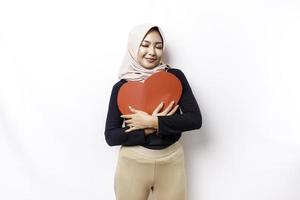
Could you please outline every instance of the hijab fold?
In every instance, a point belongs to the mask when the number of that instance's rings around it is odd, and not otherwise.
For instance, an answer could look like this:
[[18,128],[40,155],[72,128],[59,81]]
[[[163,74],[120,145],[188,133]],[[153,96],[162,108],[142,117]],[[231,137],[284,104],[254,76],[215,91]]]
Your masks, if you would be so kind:
[[129,33],[127,45],[127,50],[123,59],[120,69],[118,78],[120,79],[124,79],[128,81],[139,81],[143,82],[150,76],[155,73],[160,71],[169,69],[171,67],[165,63],[161,60],[161,61],[158,65],[151,69],[143,68],[145,67],[141,66],[137,60],[137,54],[141,43],[146,35],[149,31],[149,30],[153,28],[157,28],[160,33],[161,36],[163,41],[163,51],[164,53],[165,46],[165,42],[163,34],[160,28],[157,26],[150,24],[141,24],[131,29],[133,30]]

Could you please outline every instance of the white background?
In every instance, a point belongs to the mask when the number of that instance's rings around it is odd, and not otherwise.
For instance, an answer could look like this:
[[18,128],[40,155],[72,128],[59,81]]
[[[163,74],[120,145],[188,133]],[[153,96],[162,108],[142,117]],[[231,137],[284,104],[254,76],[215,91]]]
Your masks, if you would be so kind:
[[300,2],[295,0],[258,0],[246,1],[230,0],[190,1],[161,0],[143,1],[72,1],[68,0],[36,1],[0,0],[0,200],[91,200],[114,199],[113,180],[119,146],[109,147],[104,140],[104,126],[111,89],[117,78],[119,67],[125,51],[128,32],[135,25],[144,22],[158,24],[164,31],[166,37],[168,61],[172,66],[181,69],[188,79],[199,104],[203,117],[203,125],[201,129],[184,133],[181,141],[184,146],[187,171],[189,200],[300,200],[300,130],[299,126],[300,102],[299,86],[300,24]]

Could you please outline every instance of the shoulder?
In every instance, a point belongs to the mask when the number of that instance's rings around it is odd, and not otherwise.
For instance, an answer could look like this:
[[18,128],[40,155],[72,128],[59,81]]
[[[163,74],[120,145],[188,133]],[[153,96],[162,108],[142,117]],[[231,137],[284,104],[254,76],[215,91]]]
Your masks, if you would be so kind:
[[123,79],[122,79],[120,80],[113,85],[112,90],[114,92],[118,92],[118,91],[122,85],[127,81]]
[[174,68],[169,68],[168,71],[169,72],[173,74],[183,82],[187,81],[186,80],[185,74],[184,74],[182,70],[175,67],[176,68],[172,67]]
[[182,72],[179,68],[173,67],[171,68],[170,69],[169,67],[168,72],[175,74],[178,73],[182,73]]

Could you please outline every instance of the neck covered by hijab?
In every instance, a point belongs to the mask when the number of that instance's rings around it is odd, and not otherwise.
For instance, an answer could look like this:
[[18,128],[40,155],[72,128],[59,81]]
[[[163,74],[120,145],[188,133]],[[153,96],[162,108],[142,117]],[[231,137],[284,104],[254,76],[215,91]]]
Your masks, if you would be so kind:
[[123,61],[121,65],[119,74],[118,78],[120,79],[124,79],[128,81],[139,81],[144,82],[148,77],[157,72],[165,70],[171,68],[167,64],[162,61],[156,66],[154,68],[150,69],[145,68],[138,63],[137,57],[138,51],[141,43],[148,32],[150,30],[153,28],[157,28],[160,33],[161,36],[163,41],[163,53],[165,49],[165,42],[163,34],[160,28],[157,26],[150,24],[141,24],[137,26],[129,33],[127,46],[127,50],[123,59]]

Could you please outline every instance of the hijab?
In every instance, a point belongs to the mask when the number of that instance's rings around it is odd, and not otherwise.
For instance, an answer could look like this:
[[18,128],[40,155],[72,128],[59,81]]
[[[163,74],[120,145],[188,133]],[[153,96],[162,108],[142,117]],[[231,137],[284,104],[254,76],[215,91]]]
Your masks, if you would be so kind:
[[164,53],[165,46],[165,42],[163,34],[160,28],[157,26],[150,24],[140,24],[133,28],[130,32],[128,38],[127,46],[127,50],[123,59],[120,69],[118,78],[120,79],[124,79],[128,81],[139,81],[144,82],[148,77],[157,72],[171,68],[167,64],[162,61],[156,66],[154,68],[150,69],[145,68],[139,64],[138,59],[137,61],[137,56],[140,45],[147,33],[153,28],[157,28],[162,38],[163,42],[163,51]]

